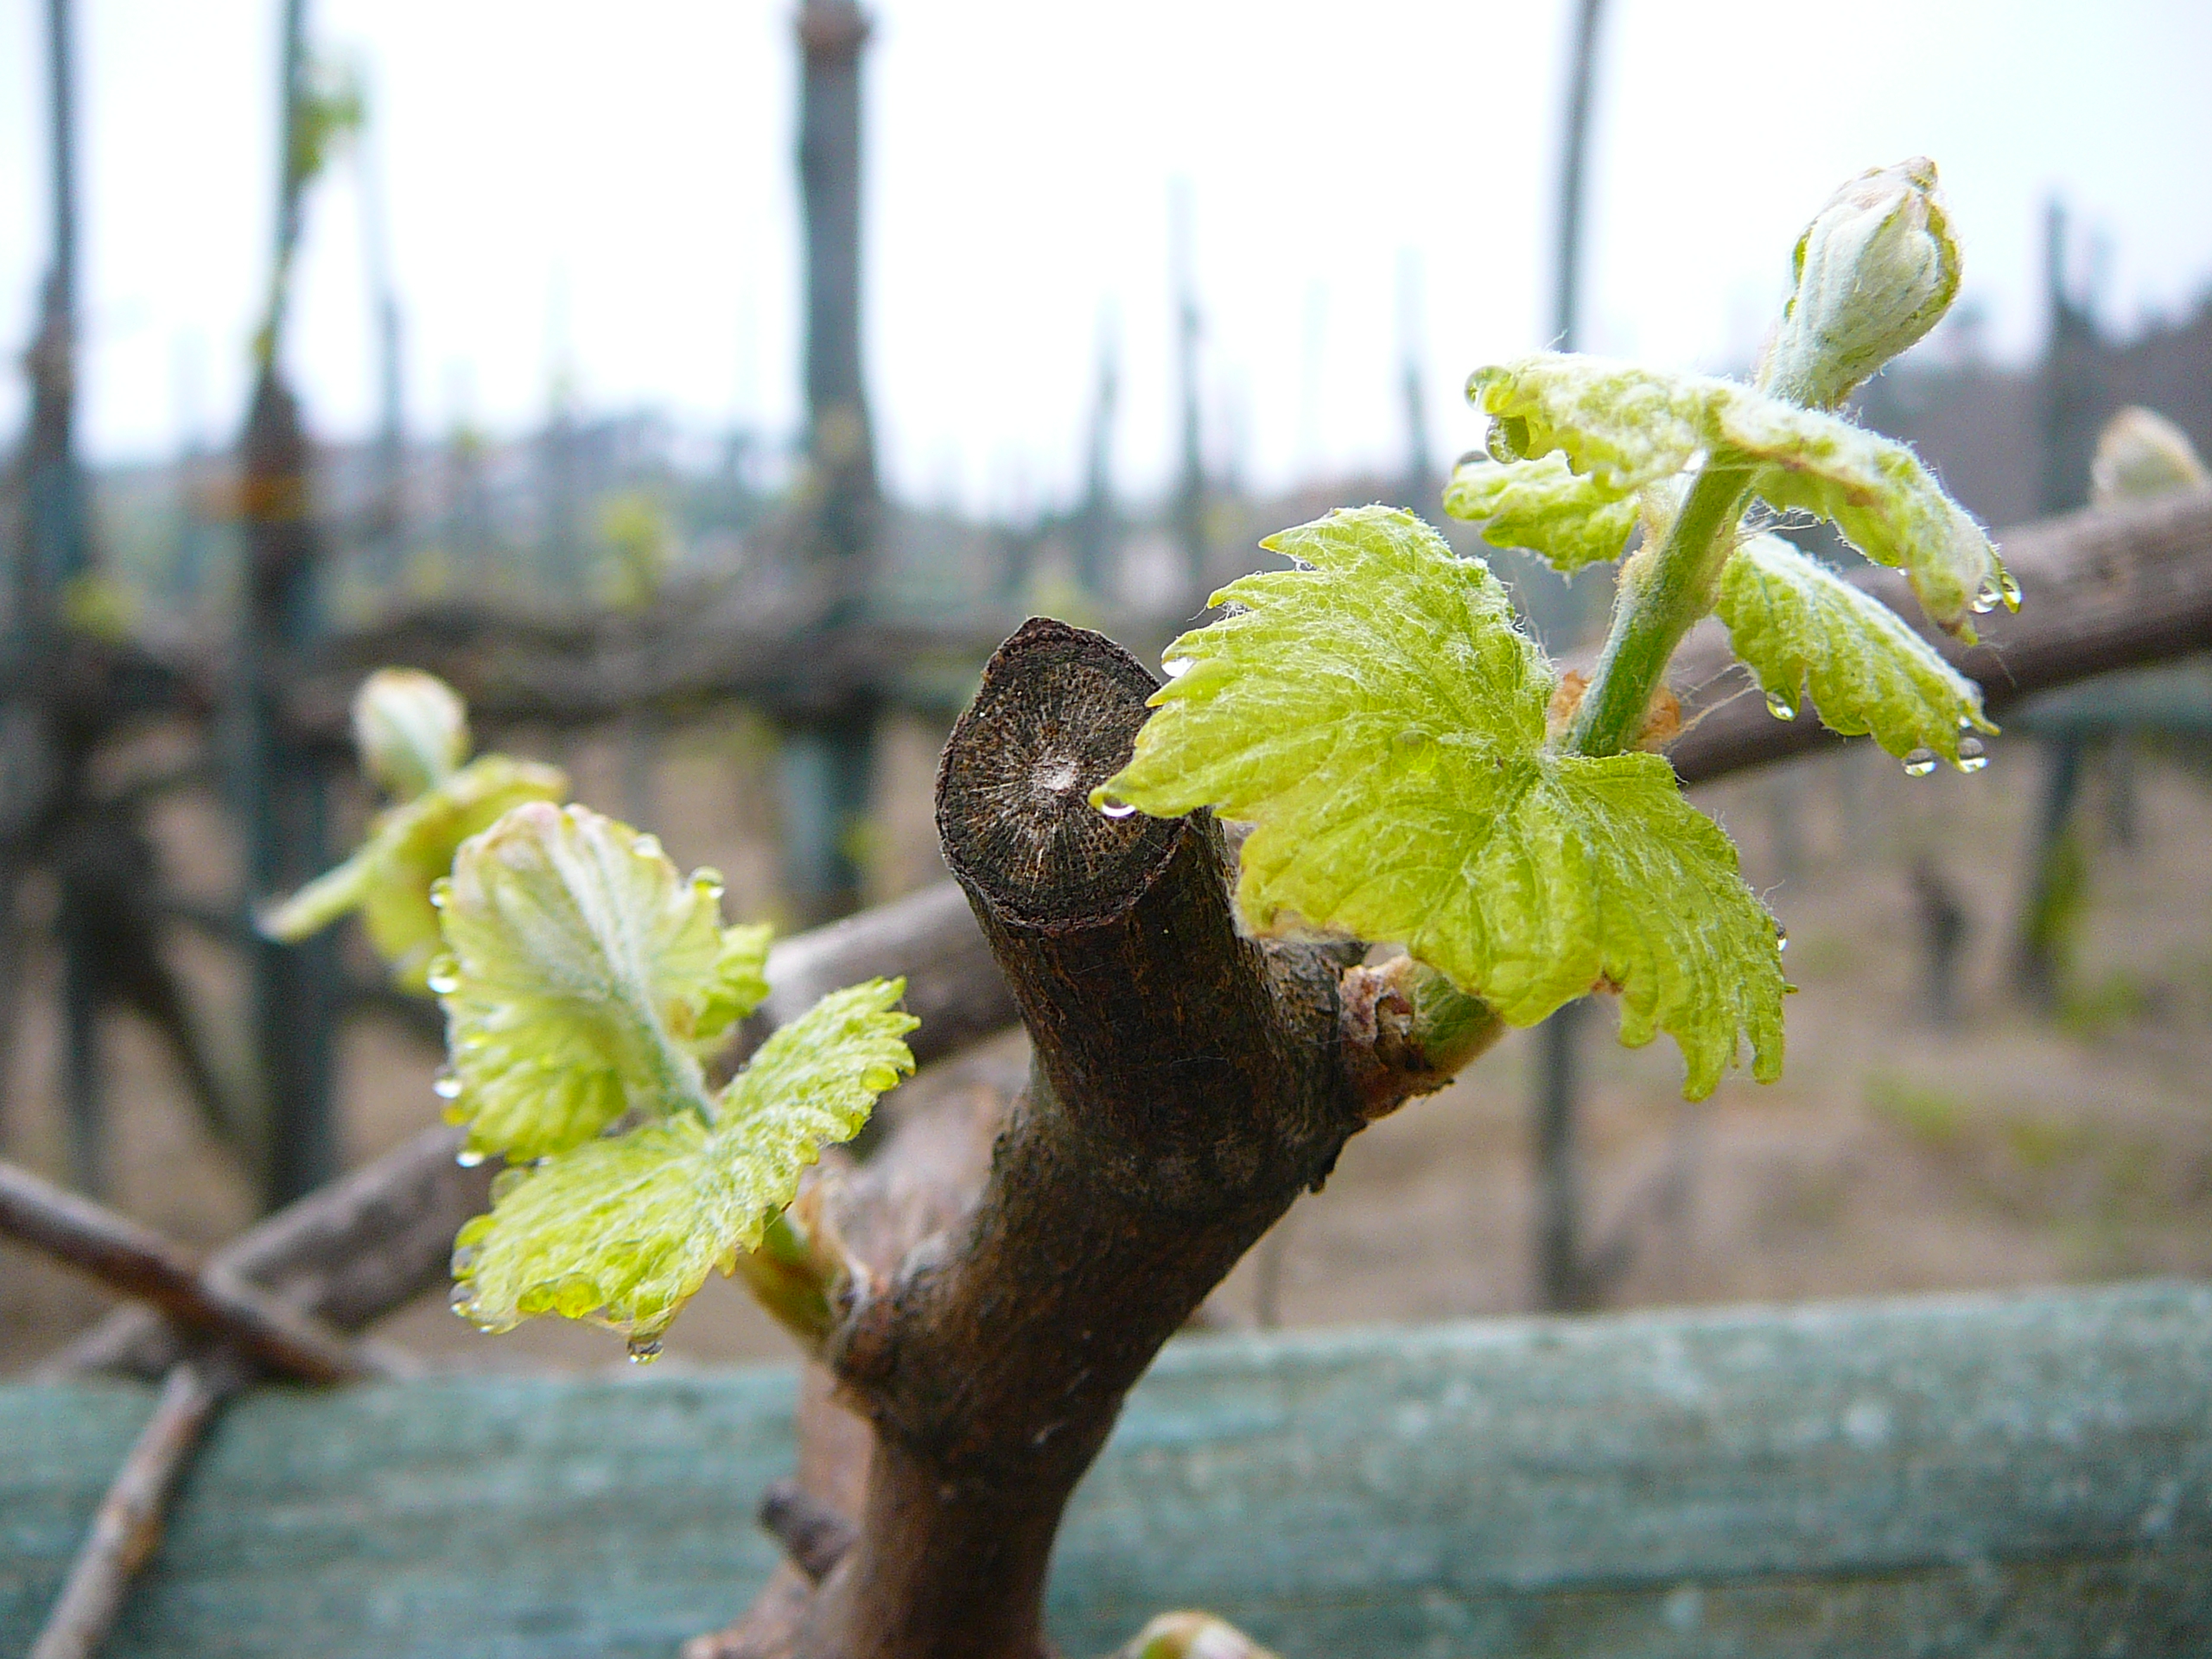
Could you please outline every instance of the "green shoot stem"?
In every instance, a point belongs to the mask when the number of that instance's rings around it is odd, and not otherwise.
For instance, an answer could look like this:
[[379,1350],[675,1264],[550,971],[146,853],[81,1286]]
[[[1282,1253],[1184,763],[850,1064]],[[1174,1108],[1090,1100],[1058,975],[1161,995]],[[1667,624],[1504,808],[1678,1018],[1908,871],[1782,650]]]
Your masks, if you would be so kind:
[[1732,550],[1749,486],[1750,470],[1740,466],[1708,463],[1696,476],[1660,547],[1641,552],[1622,569],[1622,593],[1592,681],[1578,707],[1565,747],[1573,753],[1594,757],[1613,755],[1634,747],[1671,656],[1688,631],[1711,610],[1721,571]]

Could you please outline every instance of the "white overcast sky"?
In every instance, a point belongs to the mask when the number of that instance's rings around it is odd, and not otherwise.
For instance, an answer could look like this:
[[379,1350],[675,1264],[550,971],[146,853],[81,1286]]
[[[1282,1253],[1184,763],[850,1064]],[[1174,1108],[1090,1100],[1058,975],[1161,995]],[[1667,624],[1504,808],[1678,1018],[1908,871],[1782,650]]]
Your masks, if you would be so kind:
[[[1457,389],[1474,365],[1542,345],[1549,323],[1551,213],[1570,0],[1313,5],[1278,0],[1122,0],[1109,8],[998,0],[880,0],[868,72],[866,363],[890,482],[910,495],[1000,512],[1038,507],[1075,489],[1103,318],[1122,342],[1118,473],[1129,490],[1158,488],[1174,454],[1167,289],[1169,194],[1184,180],[1192,203],[1212,445],[1260,483],[1398,460],[1404,444],[1395,365],[1403,338],[1417,343],[1440,456],[1474,439]],[[800,334],[792,0],[312,0],[314,36],[365,71],[404,304],[410,428],[524,430],[543,416],[557,352],[588,408],[662,407],[701,427],[796,425]],[[1864,167],[1925,151],[1941,163],[1993,351],[2023,358],[2038,334],[2041,201],[2056,189],[2109,245],[2105,315],[2115,327],[2185,308],[2212,279],[2212,6],[2204,0],[1610,0],[1603,48],[1588,234],[1586,346],[1713,368],[1747,358],[1782,292],[1793,236],[1834,182]],[[236,429],[273,197],[275,0],[76,0],[86,281],[85,436],[100,459],[166,454],[188,429],[213,440]],[[314,198],[290,357],[319,434],[360,434],[374,409],[359,171],[345,162]],[[0,341],[27,338],[47,249],[43,0],[0,0]],[[23,386],[16,370],[0,390],[0,423],[20,427]]]

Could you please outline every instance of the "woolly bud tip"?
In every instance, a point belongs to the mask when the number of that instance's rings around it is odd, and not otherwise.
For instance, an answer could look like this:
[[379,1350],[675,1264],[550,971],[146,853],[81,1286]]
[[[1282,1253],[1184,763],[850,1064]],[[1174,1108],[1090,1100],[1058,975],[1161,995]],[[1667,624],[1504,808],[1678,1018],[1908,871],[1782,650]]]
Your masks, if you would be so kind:
[[2133,405],[2116,413],[2101,434],[2092,464],[2093,502],[2101,507],[2152,497],[2172,491],[2202,486],[2208,481],[2208,471],[2184,433],[2172,423],[2152,410]]
[[1929,333],[1948,308],[1960,284],[1960,257],[1932,162],[1918,156],[1895,166],[1867,172],[1841,187],[1802,234],[1794,255],[1795,287],[1761,375],[1762,385],[1778,397],[1808,408],[1834,409],[1860,384]]
[[450,777],[468,753],[469,741],[465,705],[452,688],[437,677],[417,670],[386,668],[370,675],[357,692],[352,709],[355,741],[363,772],[383,790],[401,801],[412,799]]

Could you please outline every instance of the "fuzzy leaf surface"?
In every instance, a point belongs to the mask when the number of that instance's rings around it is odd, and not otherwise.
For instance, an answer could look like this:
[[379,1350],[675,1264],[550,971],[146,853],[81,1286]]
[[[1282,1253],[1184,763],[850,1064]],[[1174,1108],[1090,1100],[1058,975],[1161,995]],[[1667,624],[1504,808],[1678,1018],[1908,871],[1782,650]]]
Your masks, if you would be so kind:
[[1503,464],[1481,456],[1459,464],[1443,495],[1446,510],[1454,517],[1480,524],[1484,538],[1491,546],[1524,549],[1540,555],[1562,574],[1618,558],[1637,522],[1638,505],[1635,496],[1612,494],[1591,477],[1573,472],[1564,456],[1555,452],[1534,460]]
[[653,838],[582,807],[539,804],[518,807],[459,851],[442,912],[450,983],[441,983],[456,1094],[448,1116],[468,1126],[468,1151],[523,1161],[564,1151],[592,1138],[631,1109],[658,1116],[706,1103],[697,1053],[763,997],[766,929],[721,927],[719,880],[705,871],[685,880]]
[[645,1343],[655,1340],[711,1272],[734,1273],[740,1253],[759,1246],[766,1226],[796,1195],[800,1177],[825,1145],[848,1139],[864,1123],[877,1096],[913,1068],[904,1036],[918,1022],[895,1007],[905,982],[878,980],[832,993],[770,1038],[707,1116],[691,1110],[563,1150],[532,1170],[503,1173],[491,1213],[469,1221],[457,1235],[454,1262],[461,1313],[488,1331],[502,1331],[543,1313],[588,1320]]
[[395,983],[418,993],[426,990],[428,966],[442,948],[439,916],[430,899],[431,885],[450,871],[458,847],[520,804],[557,801],[568,791],[568,777],[556,768],[495,754],[481,757],[416,797],[373,819],[365,842],[349,859],[274,906],[259,919],[262,930],[271,937],[296,943],[359,908],[372,944],[389,965]]
[[1834,522],[1849,543],[1874,562],[1902,569],[1931,620],[1971,641],[1967,619],[1978,594],[2000,588],[2004,572],[1988,537],[1906,447],[1834,415],[1802,409],[1732,381],[1667,372],[1574,354],[1543,354],[1478,372],[1469,381],[1469,397],[1508,426],[1522,456],[1531,460],[1555,452],[1605,493],[1622,496],[1671,478],[1701,457],[1751,467],[1752,492],[1778,508],[1799,508]]
[[1480,561],[1463,559],[1411,515],[1380,507],[1337,513],[1266,543],[1305,568],[1244,577],[1215,597],[1236,610],[1168,648],[1190,666],[1156,693],[1129,765],[1099,791],[1165,817],[1206,805],[1254,827],[1243,849],[1236,898],[1248,925],[1265,932],[1308,928],[1403,944],[1516,1026],[1530,1025],[1593,988],[1618,989],[1622,1041],[1637,1046],[1664,1029],[1683,1050],[1690,1097],[1708,1094],[1748,1037],[1759,1078],[1777,1076],[1783,1055],[1780,962],[1773,919],[1738,876],[1735,852],[1721,831],[1683,799],[1666,760],[1643,753],[1589,760],[1544,747],[1551,671],[1513,623],[1509,596]]
[[1739,547],[1723,570],[1716,608],[1737,654],[1751,667],[1764,690],[1795,709],[1802,707],[1807,685],[1824,725],[1846,734],[1872,734],[1885,750],[1901,757],[1922,747],[1957,765],[1962,726],[1995,732],[1983,715],[1980,688],[1954,669],[1886,605],[1830,572],[1777,535],[1752,537]]

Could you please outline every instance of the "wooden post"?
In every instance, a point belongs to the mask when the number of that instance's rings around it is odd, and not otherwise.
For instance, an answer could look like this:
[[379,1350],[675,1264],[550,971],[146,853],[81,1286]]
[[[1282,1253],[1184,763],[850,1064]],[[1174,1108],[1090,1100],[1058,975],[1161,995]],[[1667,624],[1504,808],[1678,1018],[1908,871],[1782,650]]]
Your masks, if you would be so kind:
[[1199,600],[1205,595],[1209,550],[1206,526],[1207,489],[1203,452],[1198,352],[1201,317],[1197,294],[1192,207],[1187,181],[1179,181],[1171,195],[1170,249],[1176,323],[1176,364],[1180,408],[1180,467],[1174,505],[1176,537],[1185,561],[1184,580]]

